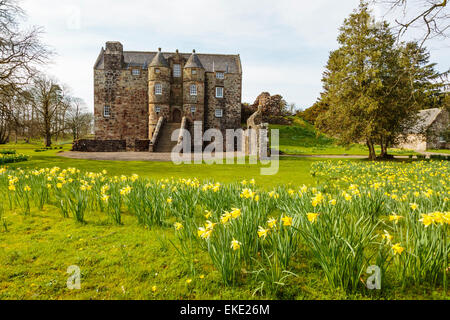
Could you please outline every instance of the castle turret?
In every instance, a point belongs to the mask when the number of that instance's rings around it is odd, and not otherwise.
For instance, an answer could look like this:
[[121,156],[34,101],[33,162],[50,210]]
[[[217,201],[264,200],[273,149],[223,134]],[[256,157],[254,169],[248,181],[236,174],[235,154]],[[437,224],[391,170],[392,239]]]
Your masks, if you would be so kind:
[[205,70],[199,58],[195,52],[195,49],[184,66],[183,71],[183,104],[184,114],[192,121],[204,121],[205,86]]
[[170,111],[169,109],[170,97],[170,69],[169,64],[162,53],[160,47],[157,53],[152,60],[148,67],[148,79],[149,111],[149,139],[151,139],[159,117],[162,116],[168,119]]

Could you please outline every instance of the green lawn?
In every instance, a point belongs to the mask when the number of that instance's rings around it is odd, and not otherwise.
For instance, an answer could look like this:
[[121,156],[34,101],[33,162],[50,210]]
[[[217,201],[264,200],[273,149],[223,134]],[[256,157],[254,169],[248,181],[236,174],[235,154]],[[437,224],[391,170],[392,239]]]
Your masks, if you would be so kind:
[[[195,276],[188,273],[179,254],[172,244],[177,242],[172,228],[155,228],[150,230],[138,225],[136,218],[128,213],[123,213],[123,225],[119,226],[112,224],[104,213],[90,211],[85,224],[76,223],[73,219],[63,219],[55,206],[45,206],[43,210],[32,208],[30,216],[24,216],[20,209],[7,210],[7,202],[3,201],[2,218],[5,222],[0,225],[0,299],[301,299],[368,299],[373,298],[400,299],[435,298],[441,298],[443,294],[424,287],[399,290],[387,289],[382,296],[367,294],[352,295],[330,289],[324,274],[313,260],[309,249],[302,247],[294,262],[296,276],[286,280],[286,287],[277,294],[254,294],[258,284],[249,281],[236,287],[224,287],[219,272],[214,269],[205,251],[196,251]],[[29,161],[11,164],[10,168],[76,167],[81,170],[96,171],[107,170],[109,175],[130,175],[134,173],[155,179],[171,177],[196,177],[200,179],[212,179],[225,183],[254,178],[259,185],[267,190],[279,185],[316,185],[309,173],[311,164],[325,159],[281,157],[279,173],[273,176],[261,176],[259,170],[262,165],[175,165],[170,162],[144,162],[77,160],[57,156],[60,149],[36,152],[37,145],[9,144],[0,149],[12,149],[31,156]],[[81,266],[82,290],[70,290],[66,288],[67,268],[71,265]],[[65,143],[62,150],[70,150],[70,145]]]
[[58,156],[58,153],[65,150],[70,150],[70,144],[64,144],[62,150],[51,150],[39,152],[33,151],[39,146],[35,145],[19,144],[17,145],[10,144],[1,146],[0,149],[13,149],[20,153],[32,156],[29,161],[10,164],[7,167],[14,168],[40,168],[57,166],[61,168],[74,167],[88,171],[100,171],[104,169],[111,175],[129,175],[135,173],[143,176],[157,179],[169,177],[184,178],[190,178],[195,177],[201,180],[214,178],[216,181],[225,182],[233,182],[254,178],[260,185],[270,188],[275,186],[288,184],[299,185],[305,184],[309,185],[314,182],[309,173],[310,166],[312,162],[323,160],[323,159],[280,157],[279,168],[278,174],[265,176],[260,174],[261,167],[268,167],[268,165],[263,165],[244,164],[215,164],[211,165],[199,164],[186,164],[176,165],[171,162],[127,161],[110,161],[88,160],[72,159]]
[[437,150],[427,150],[427,152],[437,153],[441,153],[450,154],[450,150],[448,149],[441,149]]
[[[298,117],[293,117],[293,125],[289,126],[283,125],[271,125],[270,129],[278,129],[280,134],[280,151],[286,154],[331,155],[368,155],[368,150],[365,145],[357,144],[352,144],[349,148],[337,145],[335,140],[323,134],[319,133],[315,130],[314,126]],[[404,155],[417,154],[416,152],[409,150],[390,148],[388,153],[395,155]],[[376,153],[380,152],[379,147],[376,147]]]
[[[200,250],[196,251],[195,276],[189,274],[180,256],[174,248],[170,241],[178,245],[173,228],[157,228],[150,230],[138,225],[136,218],[127,214],[123,214],[123,226],[112,225],[104,213],[90,213],[86,218],[86,224],[80,224],[71,219],[63,219],[55,207],[48,207],[42,211],[33,210],[30,216],[25,216],[19,211],[6,212],[5,216],[8,226],[7,232],[0,226],[0,299],[184,299],[371,299],[371,295],[352,295],[330,289],[325,276],[313,259],[307,248],[301,247],[297,258],[293,261],[297,277],[287,278],[285,288],[277,294],[253,294],[259,284],[250,282],[234,287],[223,286],[219,272],[213,267],[207,254]],[[430,288],[420,287],[400,291],[389,289],[381,296],[374,293],[373,297],[385,299],[407,299],[434,298],[442,298],[442,292],[435,292]],[[66,288],[67,268],[73,264],[81,267],[81,290],[70,290]],[[189,279],[193,281],[189,284],[185,283]]]

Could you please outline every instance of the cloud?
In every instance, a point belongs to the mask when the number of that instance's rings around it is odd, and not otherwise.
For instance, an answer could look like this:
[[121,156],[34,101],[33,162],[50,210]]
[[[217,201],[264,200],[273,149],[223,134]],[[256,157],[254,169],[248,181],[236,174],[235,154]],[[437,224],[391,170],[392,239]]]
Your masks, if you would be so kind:
[[[65,1],[43,0],[23,0],[23,6],[29,15],[28,24],[44,26],[46,33],[43,40],[58,52],[54,65],[49,66],[48,71],[72,87],[74,94],[83,98],[92,109],[93,102],[93,75],[92,68],[101,47],[107,40],[120,40],[126,50],[156,50],[159,46],[168,51],[178,49],[188,52],[194,48],[199,52],[224,53],[240,53],[243,66],[243,100],[252,102],[261,91],[281,94],[289,101],[301,106],[311,106],[319,95],[321,88],[320,78],[330,50],[335,49],[339,26],[358,4],[359,0],[332,1],[328,0],[303,1],[283,0],[223,0],[219,1],[203,0],[172,0],[168,1],[142,0],[69,0]],[[435,58],[446,59],[448,67],[448,58],[438,54]]]

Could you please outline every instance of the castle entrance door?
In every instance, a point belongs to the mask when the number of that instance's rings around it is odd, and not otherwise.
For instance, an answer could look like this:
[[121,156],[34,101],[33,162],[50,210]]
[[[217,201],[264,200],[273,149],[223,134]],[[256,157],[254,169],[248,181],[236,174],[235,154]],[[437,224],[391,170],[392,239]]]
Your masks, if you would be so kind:
[[174,108],[172,112],[172,122],[177,123],[181,123],[181,112],[178,108]]

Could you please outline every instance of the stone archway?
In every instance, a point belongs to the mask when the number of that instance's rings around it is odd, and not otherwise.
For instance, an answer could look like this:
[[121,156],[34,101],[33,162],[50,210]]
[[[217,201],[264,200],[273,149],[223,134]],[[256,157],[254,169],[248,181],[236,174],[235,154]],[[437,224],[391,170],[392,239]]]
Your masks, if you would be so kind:
[[177,123],[181,123],[182,118],[180,109],[176,108],[175,107],[172,111],[172,122]]

